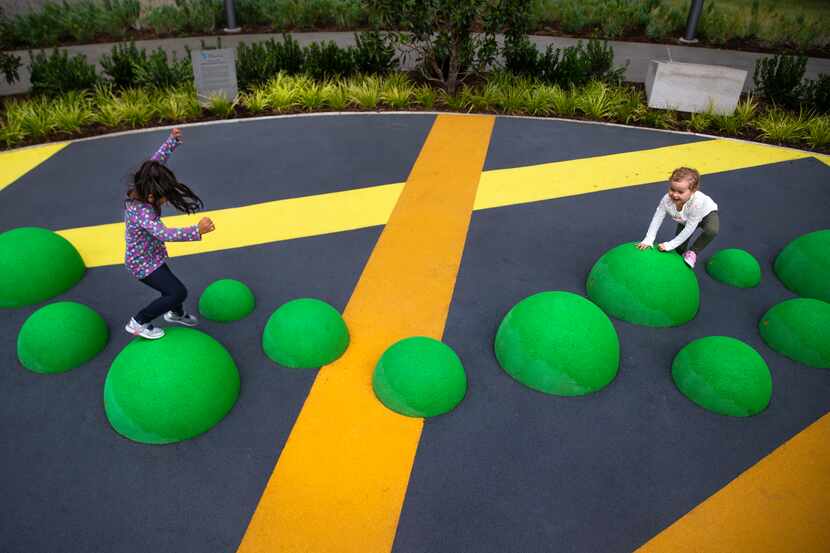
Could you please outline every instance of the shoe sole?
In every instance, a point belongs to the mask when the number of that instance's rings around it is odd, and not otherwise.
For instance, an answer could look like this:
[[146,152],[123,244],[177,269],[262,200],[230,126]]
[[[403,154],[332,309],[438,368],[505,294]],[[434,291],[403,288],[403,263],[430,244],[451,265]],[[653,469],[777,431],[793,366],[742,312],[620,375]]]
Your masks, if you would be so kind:
[[183,321],[170,319],[165,316],[164,315],[164,320],[169,323],[174,324],[179,324],[183,326],[190,327],[194,327],[198,325],[198,322],[192,323],[188,323]]
[[144,339],[151,340],[155,340],[164,337],[164,333],[161,334],[157,336],[149,336],[138,333],[133,332],[128,326],[125,326],[125,331],[132,336],[135,336],[140,337]]

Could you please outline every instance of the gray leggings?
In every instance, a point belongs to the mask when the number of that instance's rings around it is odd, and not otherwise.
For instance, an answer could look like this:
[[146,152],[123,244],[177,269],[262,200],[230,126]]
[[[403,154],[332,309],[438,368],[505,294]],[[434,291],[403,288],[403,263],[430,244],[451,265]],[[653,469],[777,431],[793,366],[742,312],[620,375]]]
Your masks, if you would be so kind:
[[[688,244],[693,240],[694,234],[684,243],[676,249],[681,255],[688,249],[698,254],[716,237],[719,231],[719,219],[717,211],[713,211],[704,217],[698,227],[702,232],[692,244],[690,249]],[[684,224],[678,224],[675,234],[676,237],[682,231],[685,226]]]

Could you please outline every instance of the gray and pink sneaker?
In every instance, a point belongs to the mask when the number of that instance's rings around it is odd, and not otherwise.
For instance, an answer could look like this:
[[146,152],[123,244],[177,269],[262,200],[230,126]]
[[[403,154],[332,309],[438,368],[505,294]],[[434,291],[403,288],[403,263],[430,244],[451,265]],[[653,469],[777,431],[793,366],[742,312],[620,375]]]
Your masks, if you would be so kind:
[[695,265],[696,261],[696,253],[690,250],[683,253],[683,259],[688,266],[693,269]]

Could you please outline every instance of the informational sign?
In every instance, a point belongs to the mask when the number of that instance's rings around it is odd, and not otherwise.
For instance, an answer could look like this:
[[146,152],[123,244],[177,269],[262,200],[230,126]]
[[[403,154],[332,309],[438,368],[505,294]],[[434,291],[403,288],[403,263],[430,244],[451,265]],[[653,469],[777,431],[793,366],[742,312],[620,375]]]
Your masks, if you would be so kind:
[[235,100],[238,92],[238,88],[235,61],[235,51],[232,47],[224,49],[200,50],[191,51],[191,57],[197,96],[202,105],[207,105],[212,97],[219,95],[230,101]]

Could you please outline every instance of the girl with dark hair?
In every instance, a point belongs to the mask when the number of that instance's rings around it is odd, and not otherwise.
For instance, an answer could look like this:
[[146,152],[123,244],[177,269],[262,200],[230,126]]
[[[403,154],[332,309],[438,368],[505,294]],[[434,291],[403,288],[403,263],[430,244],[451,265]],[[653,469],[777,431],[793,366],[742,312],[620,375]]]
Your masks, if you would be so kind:
[[168,255],[164,242],[171,241],[197,241],[204,234],[214,230],[214,223],[207,217],[202,218],[197,225],[180,228],[167,228],[160,219],[161,206],[167,202],[180,211],[190,214],[203,207],[201,199],[186,185],[178,181],[173,173],[165,164],[170,155],[181,142],[181,133],[179,129],[173,129],[169,137],[150,160],[144,162],[134,175],[125,200],[126,247],[125,264],[129,272],[143,283],[160,292],[161,296],[137,313],[124,328],[128,333],[150,339],[157,339],[164,336],[164,331],[152,325],[151,321],[163,314],[165,321],[194,327],[198,322],[195,316],[184,312],[183,304],[188,292],[183,284],[172,272],[166,262]]

